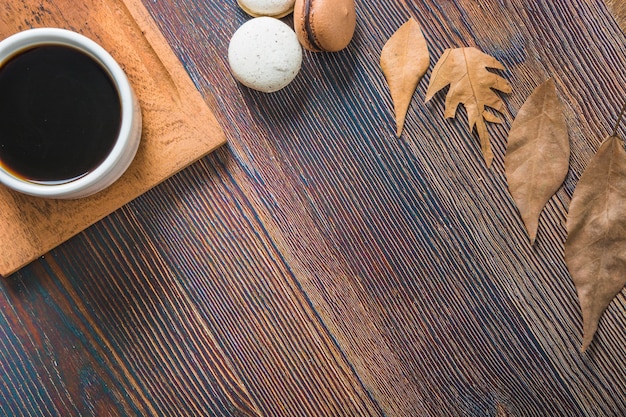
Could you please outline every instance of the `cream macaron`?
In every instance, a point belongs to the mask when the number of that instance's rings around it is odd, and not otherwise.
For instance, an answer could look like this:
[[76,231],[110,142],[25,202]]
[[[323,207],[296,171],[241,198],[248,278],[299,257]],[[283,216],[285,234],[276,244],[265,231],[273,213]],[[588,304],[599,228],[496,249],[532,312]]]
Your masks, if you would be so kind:
[[293,11],[295,0],[237,0],[240,7],[243,10],[248,14],[254,17],[268,16],[270,17],[281,18],[287,15]]
[[288,85],[296,76],[300,70],[302,62],[302,48],[293,29],[278,19],[270,17],[257,17],[247,21],[234,33],[230,41],[228,52],[228,59],[233,76],[240,82],[249,88],[268,93],[279,90]]

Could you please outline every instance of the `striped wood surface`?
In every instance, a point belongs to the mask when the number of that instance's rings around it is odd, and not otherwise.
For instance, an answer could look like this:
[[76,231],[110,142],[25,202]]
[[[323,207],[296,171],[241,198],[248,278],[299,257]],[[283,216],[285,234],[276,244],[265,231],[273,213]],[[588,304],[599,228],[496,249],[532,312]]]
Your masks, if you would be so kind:
[[[562,257],[567,207],[580,174],[604,137],[610,133],[626,93],[626,38],[606,4],[599,0],[489,0],[357,1],[358,28],[350,48],[337,54],[305,54],[301,73],[289,88],[267,96],[238,86],[229,74],[226,55],[229,37],[248,18],[231,0],[144,1],[227,133],[229,144],[108,217],[0,284],[0,415],[405,416],[622,416],[626,414],[625,297],[623,291],[608,308],[592,347],[581,355],[581,323],[576,294]],[[411,15],[421,23],[433,61],[448,47],[475,46],[499,59],[508,69],[502,73],[513,85],[502,125],[489,125],[495,156],[492,169],[485,169],[475,135],[468,133],[463,108],[455,120],[443,120],[444,93],[423,104],[430,69],[418,87],[401,138],[395,139],[390,98],[377,62],[385,40]],[[507,188],[502,164],[507,135],[513,116],[533,89],[548,77],[553,77],[564,106],[572,146],[571,169],[564,185],[542,213],[536,247],[530,246]]]

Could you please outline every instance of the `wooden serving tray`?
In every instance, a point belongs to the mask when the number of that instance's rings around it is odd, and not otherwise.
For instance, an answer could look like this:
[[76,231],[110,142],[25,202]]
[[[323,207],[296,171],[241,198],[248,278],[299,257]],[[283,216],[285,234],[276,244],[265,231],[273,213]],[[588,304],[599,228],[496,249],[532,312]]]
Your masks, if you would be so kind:
[[143,123],[142,141],[136,157],[129,169],[114,185],[96,195],[78,200],[52,200],[31,197],[14,192],[0,184],[0,275],[7,276],[104,217],[185,167],[204,156],[225,142],[225,137],[214,116],[144,7],[140,0],[46,0],[8,0],[0,8],[0,40],[19,31],[37,27],[58,27],[73,30],[87,36],[102,45],[119,63],[126,72],[137,95],[142,109]]

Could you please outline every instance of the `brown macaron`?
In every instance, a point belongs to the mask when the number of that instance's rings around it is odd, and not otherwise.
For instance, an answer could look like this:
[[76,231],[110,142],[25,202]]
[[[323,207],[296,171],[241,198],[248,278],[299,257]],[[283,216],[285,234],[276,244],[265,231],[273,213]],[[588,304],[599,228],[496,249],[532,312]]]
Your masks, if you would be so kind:
[[336,52],[346,47],[352,39],[356,25],[355,0],[296,0],[294,7],[294,28],[300,42],[305,49],[317,52],[323,51],[330,52]]

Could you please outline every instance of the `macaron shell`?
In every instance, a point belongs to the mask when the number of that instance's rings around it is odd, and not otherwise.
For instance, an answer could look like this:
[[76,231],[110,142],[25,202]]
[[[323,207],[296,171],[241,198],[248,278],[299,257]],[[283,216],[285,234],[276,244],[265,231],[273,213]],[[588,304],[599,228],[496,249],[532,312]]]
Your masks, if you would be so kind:
[[277,18],[282,18],[293,12],[295,0],[237,0],[239,7],[249,15],[255,17],[260,17],[265,16]]
[[233,76],[240,82],[250,88],[267,93],[279,90],[287,85],[293,80],[300,70],[302,61],[302,48],[293,30],[286,24],[276,18],[268,17],[258,17],[247,21],[234,33],[229,44],[228,55],[229,62]]
[[294,27],[299,40],[303,47],[312,51],[321,51],[334,52],[344,49],[350,42],[354,34],[356,23],[355,0],[296,0],[294,8]]

